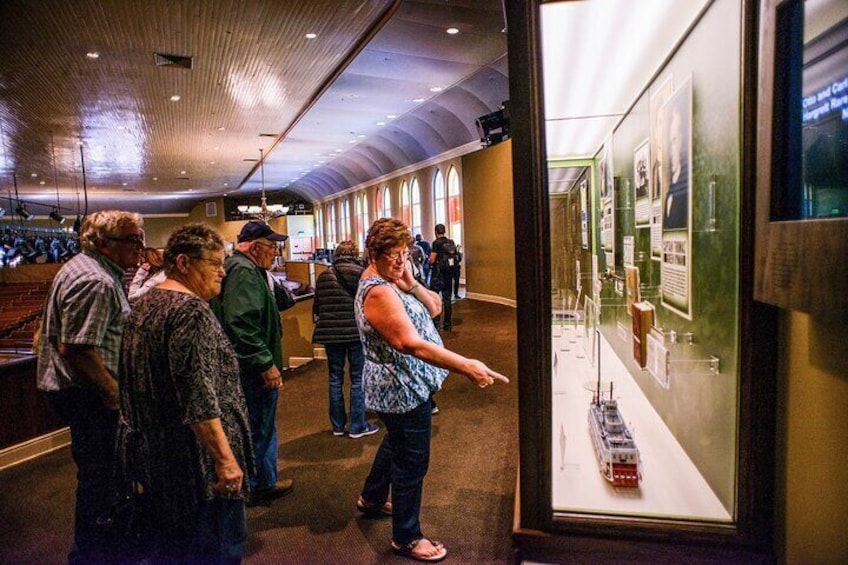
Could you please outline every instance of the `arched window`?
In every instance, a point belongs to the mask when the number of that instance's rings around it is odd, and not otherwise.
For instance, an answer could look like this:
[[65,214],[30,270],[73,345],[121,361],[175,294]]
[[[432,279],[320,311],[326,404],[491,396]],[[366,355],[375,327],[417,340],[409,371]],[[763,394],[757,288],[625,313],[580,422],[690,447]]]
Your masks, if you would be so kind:
[[335,203],[329,203],[327,211],[327,240],[326,244],[327,248],[334,248],[338,242],[336,236],[337,233],[336,228],[336,209]]
[[361,242],[360,241],[361,250],[364,250],[365,240],[366,236],[371,224],[370,219],[370,208],[368,199],[368,195],[367,191],[363,193],[363,197],[362,220],[361,225],[363,226],[362,233],[363,231]]
[[350,220],[349,199],[346,197],[344,197],[341,203],[341,229],[340,231],[342,240],[346,240],[350,239]]
[[389,218],[393,217],[391,209],[391,196],[390,191],[388,186],[383,187],[382,201],[381,216],[385,218]]
[[317,248],[324,248],[324,215],[323,217],[324,210],[320,205],[316,207],[314,218],[315,226],[315,232],[317,235],[315,244]]
[[446,224],[446,203],[445,199],[446,195],[444,177],[439,169],[437,169],[434,178],[433,190],[434,198],[434,218],[435,224]]
[[364,237],[364,226],[362,214],[362,209],[363,195],[357,194],[354,201],[354,205],[355,239],[360,249],[363,249]]
[[451,166],[448,173],[448,219],[447,232],[457,245],[462,245],[462,224],[461,226],[462,211],[461,192],[460,179],[455,167]]
[[410,203],[409,186],[405,180],[401,184],[401,219],[408,227],[410,224]]
[[413,234],[417,234],[421,233],[422,225],[422,221],[420,187],[415,176],[411,181],[410,188],[412,207],[411,230]]

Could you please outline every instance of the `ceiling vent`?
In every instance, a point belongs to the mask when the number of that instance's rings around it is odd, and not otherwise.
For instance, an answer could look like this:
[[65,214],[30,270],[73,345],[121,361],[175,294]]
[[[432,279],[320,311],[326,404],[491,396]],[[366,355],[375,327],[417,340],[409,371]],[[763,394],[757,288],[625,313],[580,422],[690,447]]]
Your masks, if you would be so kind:
[[154,53],[154,60],[157,67],[175,67],[179,68],[192,69],[192,65],[193,61],[192,57],[169,54],[158,53]]

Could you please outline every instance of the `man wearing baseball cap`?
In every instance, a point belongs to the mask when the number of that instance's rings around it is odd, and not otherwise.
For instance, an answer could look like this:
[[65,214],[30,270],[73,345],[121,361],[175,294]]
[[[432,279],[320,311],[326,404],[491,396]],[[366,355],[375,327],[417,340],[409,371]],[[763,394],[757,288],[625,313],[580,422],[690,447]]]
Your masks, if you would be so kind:
[[248,505],[252,506],[281,497],[293,489],[292,479],[277,479],[277,459],[278,447],[275,417],[279,389],[282,385],[281,370],[283,366],[281,340],[282,333],[279,312],[273,292],[268,283],[267,272],[278,253],[278,243],[285,241],[288,236],[276,233],[266,222],[250,221],[244,225],[239,235],[234,255],[227,260],[225,267],[226,274],[219,297],[213,301],[213,307],[238,356],[241,382],[247,404],[255,456],[255,475],[249,477],[252,494]]

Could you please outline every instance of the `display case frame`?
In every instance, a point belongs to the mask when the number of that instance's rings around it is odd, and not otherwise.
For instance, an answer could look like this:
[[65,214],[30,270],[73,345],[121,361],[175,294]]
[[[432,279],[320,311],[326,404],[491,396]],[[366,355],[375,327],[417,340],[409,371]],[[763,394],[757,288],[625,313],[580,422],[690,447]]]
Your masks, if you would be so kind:
[[507,3],[511,108],[513,128],[513,164],[514,190],[516,248],[521,250],[522,284],[517,287],[517,324],[520,458],[514,536],[519,559],[555,561],[567,552],[570,562],[592,561],[600,553],[614,560],[626,556],[630,562],[684,557],[706,562],[745,559],[748,563],[773,561],[775,396],[775,309],[754,301],[754,235],[756,171],[756,134],[758,25],[759,3],[743,1],[741,114],[739,300],[739,390],[738,473],[735,520],[730,524],[552,512],[551,346],[551,255],[542,79],[540,0],[518,0]]

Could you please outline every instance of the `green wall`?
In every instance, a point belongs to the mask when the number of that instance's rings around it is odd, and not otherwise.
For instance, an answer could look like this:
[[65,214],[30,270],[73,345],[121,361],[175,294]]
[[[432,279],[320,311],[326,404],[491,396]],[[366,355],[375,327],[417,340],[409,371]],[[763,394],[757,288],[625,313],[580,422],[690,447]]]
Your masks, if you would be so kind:
[[[624,276],[621,260],[623,235],[634,235],[637,253],[644,252],[644,259],[634,261],[640,269],[643,299],[655,304],[655,324],[666,332],[675,331],[680,340],[677,344],[665,343],[670,351],[670,384],[667,390],[633,361],[631,339],[622,340],[617,329],[621,324],[629,330],[632,322],[626,311],[624,298],[616,294],[610,281],[604,284],[601,321],[605,336],[623,360],[653,406],[729,512],[735,514],[736,464],[738,409],[738,361],[739,321],[737,316],[739,275],[740,111],[741,26],[739,1],[719,0],[714,3],[653,82],[637,100],[612,135],[612,173],[615,177],[616,275]],[[650,229],[635,229],[632,193],[625,196],[623,187],[633,186],[633,150],[650,135],[649,104],[652,90],[672,76],[675,90],[691,76],[693,91],[691,217],[691,321],[660,304],[660,262],[650,260]],[[708,230],[708,184],[716,178],[716,230]],[[720,373],[711,373],[708,361],[712,355],[719,359]],[[683,334],[692,334],[693,344],[684,343]]]

